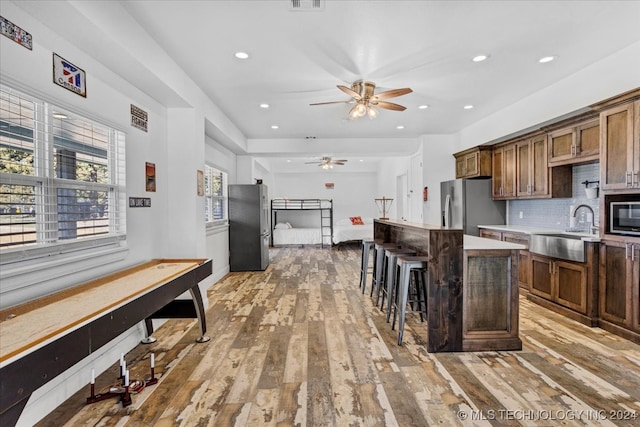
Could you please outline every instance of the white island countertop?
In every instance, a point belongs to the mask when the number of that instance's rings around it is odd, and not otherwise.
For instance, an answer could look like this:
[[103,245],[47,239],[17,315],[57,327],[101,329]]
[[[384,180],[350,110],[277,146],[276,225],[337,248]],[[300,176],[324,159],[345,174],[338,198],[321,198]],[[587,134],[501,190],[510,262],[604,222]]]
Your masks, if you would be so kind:
[[491,239],[468,235],[463,235],[463,249],[466,250],[526,250],[527,248],[525,245]]
[[582,241],[591,242],[600,242],[601,238],[597,235],[587,233],[569,232],[562,230],[529,226],[507,225],[478,225],[478,228],[509,232],[521,233],[530,235],[533,234],[564,234],[576,236],[580,236]]

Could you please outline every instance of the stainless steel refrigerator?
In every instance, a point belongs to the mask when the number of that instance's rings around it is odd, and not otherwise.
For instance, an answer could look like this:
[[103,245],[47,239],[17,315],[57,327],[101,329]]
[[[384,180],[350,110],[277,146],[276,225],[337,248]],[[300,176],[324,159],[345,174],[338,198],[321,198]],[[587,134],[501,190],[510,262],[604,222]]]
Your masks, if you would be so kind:
[[442,225],[451,228],[462,228],[465,234],[479,236],[478,225],[504,225],[506,221],[506,201],[492,201],[492,194],[491,179],[457,179],[441,183],[441,201]]
[[228,192],[230,271],[248,271],[265,270],[269,264],[269,245],[270,235],[268,189],[266,185],[260,184],[251,184],[247,185],[229,185]]

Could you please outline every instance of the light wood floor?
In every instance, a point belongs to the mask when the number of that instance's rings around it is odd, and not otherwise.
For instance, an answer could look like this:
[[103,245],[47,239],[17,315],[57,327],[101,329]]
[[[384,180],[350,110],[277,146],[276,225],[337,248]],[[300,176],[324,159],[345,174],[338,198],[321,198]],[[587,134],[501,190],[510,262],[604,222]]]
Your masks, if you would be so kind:
[[[265,272],[231,273],[210,289],[207,315],[209,343],[195,344],[199,329],[192,320],[171,320],[156,332],[157,344],[139,346],[125,356],[133,378],[148,376],[149,354],[154,351],[161,382],[133,396],[133,405],[124,408],[114,400],[84,406],[89,387],[75,395],[39,423],[44,426],[385,426],[523,425],[527,426],[640,425],[640,399],[640,346],[599,329],[583,326],[521,299],[520,333],[524,350],[513,352],[449,353],[430,354],[425,351],[425,325],[416,317],[409,317],[403,347],[396,344],[396,333],[391,331],[381,311],[358,288],[360,254],[358,245],[339,249],[301,248],[271,249],[271,265]],[[116,360],[112,368],[97,378],[97,388],[108,386],[117,375],[118,365]]]

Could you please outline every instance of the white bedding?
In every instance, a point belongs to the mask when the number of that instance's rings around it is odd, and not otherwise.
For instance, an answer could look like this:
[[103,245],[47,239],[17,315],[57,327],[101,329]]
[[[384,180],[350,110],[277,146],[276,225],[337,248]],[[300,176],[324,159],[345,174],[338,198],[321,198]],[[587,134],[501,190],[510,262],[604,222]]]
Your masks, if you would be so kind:
[[322,244],[321,228],[277,228],[273,230],[273,242],[274,246],[285,245],[316,244]]
[[363,218],[364,225],[353,225],[349,219],[345,220],[340,220],[335,223],[333,231],[333,243],[336,244],[343,242],[354,241],[368,239],[373,239],[373,218]]

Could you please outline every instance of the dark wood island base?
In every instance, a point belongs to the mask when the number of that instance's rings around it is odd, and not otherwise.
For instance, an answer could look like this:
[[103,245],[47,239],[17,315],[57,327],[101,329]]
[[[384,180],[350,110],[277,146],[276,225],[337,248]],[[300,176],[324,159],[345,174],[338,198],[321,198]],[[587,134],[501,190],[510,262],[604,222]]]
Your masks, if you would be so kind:
[[463,235],[462,229],[453,229],[435,225],[420,224],[389,220],[374,220],[374,238],[401,245],[414,250],[420,255],[428,257],[428,311],[427,320],[428,336],[427,351],[431,353],[439,352],[474,351],[522,350],[522,343],[518,335],[519,309],[518,274],[518,251],[526,248],[522,245]]

